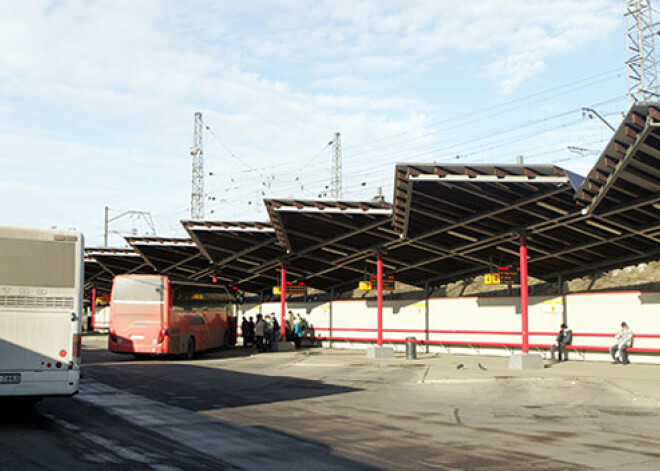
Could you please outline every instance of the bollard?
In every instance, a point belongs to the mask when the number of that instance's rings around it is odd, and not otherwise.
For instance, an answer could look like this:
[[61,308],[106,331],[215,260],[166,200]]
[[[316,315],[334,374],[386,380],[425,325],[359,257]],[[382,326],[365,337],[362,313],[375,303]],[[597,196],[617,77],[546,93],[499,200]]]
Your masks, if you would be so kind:
[[409,360],[413,360],[417,358],[417,347],[416,340],[418,340],[414,337],[406,337],[405,342],[406,340],[406,359]]

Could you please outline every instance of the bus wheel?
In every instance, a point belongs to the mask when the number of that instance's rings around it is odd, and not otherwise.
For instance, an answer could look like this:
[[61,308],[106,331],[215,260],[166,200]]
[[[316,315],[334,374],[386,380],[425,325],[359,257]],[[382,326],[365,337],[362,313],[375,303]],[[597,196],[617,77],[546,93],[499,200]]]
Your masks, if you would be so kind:
[[194,358],[195,354],[195,339],[192,337],[190,337],[188,343],[186,354],[186,359],[191,360]]

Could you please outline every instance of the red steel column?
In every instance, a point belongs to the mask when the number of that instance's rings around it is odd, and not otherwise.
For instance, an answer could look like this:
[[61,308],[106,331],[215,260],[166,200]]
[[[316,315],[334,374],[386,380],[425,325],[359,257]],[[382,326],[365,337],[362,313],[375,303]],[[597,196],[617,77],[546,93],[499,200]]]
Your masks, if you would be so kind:
[[92,330],[94,329],[95,325],[96,304],[97,294],[96,286],[94,285],[93,285],[91,301],[92,307],[91,311],[92,313],[92,323],[91,321]]
[[377,257],[377,305],[378,327],[378,346],[382,346],[383,342],[383,269],[382,252],[378,250]]
[[94,284],[92,291],[92,296],[91,300],[92,308],[92,315],[93,317],[96,313],[96,308],[97,292],[96,287]]
[[281,307],[281,315],[280,330],[281,340],[284,341],[286,333],[286,321],[285,317],[286,309],[286,263],[282,261],[281,266],[281,272],[280,279],[281,283],[280,287]]
[[520,286],[521,307],[522,329],[522,353],[529,353],[529,339],[528,316],[528,274],[527,251],[527,237],[524,235],[520,235]]

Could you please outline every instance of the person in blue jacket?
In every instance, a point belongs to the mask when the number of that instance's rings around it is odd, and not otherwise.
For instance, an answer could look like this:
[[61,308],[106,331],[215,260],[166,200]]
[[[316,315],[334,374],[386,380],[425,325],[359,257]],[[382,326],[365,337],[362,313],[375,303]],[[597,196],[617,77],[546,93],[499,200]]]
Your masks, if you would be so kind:
[[302,320],[299,314],[296,314],[294,322],[294,331],[293,333],[295,346],[296,348],[300,348],[301,344],[303,324]]

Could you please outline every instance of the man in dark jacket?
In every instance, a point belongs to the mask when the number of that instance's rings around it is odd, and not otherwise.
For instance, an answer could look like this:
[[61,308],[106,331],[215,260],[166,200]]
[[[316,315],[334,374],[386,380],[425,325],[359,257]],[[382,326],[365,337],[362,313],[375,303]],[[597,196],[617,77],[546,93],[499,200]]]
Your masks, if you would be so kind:
[[243,346],[246,347],[250,346],[250,324],[247,318],[243,318],[242,324],[241,325],[243,341]]
[[254,346],[255,338],[255,323],[252,317],[250,317],[248,322],[247,339],[247,344],[248,346],[252,347]]
[[562,323],[554,345],[550,348],[551,356],[551,360],[555,361],[555,351],[559,350],[558,351],[558,361],[567,360],[564,352],[566,345],[570,345],[572,342],[572,332],[565,323]]

